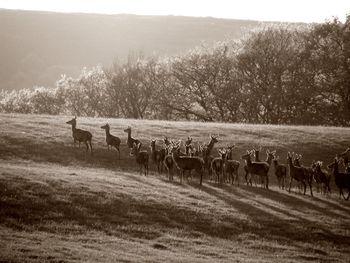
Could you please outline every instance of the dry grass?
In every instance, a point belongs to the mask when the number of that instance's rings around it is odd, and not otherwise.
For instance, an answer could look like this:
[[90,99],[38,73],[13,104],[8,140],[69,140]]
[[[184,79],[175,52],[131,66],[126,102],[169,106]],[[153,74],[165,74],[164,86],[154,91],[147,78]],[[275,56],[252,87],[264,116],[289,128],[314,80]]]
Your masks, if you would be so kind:
[[237,125],[124,120],[110,120],[112,134],[122,137],[122,160],[116,160],[116,152],[108,152],[105,145],[103,130],[99,128],[107,119],[78,118],[78,126],[94,133],[94,156],[86,155],[83,149],[73,149],[70,128],[64,123],[70,117],[54,116],[1,115],[0,133],[0,262],[109,262],[113,261],[130,262],[296,262],[304,261],[347,262],[350,256],[350,202],[340,201],[334,189],[331,197],[325,197],[317,194],[314,198],[280,190],[273,186],[268,190],[243,186],[217,186],[207,182],[199,188],[197,178],[186,184],[169,183],[164,176],[153,175],[144,177],[133,172],[134,162],[128,154],[125,144],[126,134],[121,130],[130,124],[134,130],[134,136],[146,142],[151,137],[185,138],[191,134],[195,140],[206,141],[209,133],[219,134],[221,138],[220,146],[233,142],[237,144],[237,156],[252,145],[260,144],[277,148],[282,157],[288,149],[297,149],[303,153],[306,161],[314,159],[331,160],[335,153],[343,150],[350,138],[350,130],[341,128]]

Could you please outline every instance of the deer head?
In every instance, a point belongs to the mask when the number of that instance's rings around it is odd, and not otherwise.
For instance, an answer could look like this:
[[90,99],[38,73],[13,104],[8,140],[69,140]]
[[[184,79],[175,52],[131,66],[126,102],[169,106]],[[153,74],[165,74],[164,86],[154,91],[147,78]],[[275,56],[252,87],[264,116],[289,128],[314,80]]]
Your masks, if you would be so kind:
[[71,119],[71,120],[66,122],[66,124],[70,124],[74,126],[76,125],[76,115],[75,117]]
[[128,128],[127,128],[123,131],[126,132],[126,133],[131,132],[131,127],[129,125]]
[[105,125],[101,126],[101,129],[109,130],[110,128],[109,124],[107,122]]

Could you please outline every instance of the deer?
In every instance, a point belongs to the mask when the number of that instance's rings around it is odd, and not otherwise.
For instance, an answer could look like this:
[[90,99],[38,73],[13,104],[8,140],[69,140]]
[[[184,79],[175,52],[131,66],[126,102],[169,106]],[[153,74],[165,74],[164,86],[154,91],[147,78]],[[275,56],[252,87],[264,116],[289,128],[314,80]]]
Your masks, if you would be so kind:
[[201,158],[197,157],[183,156],[180,155],[179,152],[180,143],[178,143],[173,145],[172,152],[173,161],[180,171],[181,173],[181,182],[180,180],[181,184],[183,180],[183,176],[185,171],[189,171],[190,174],[192,170],[195,170],[200,176],[200,181],[199,185],[201,186],[202,184],[203,170],[204,166],[204,162]]
[[88,131],[77,129],[76,126],[77,120],[76,122],[77,117],[75,115],[75,117],[71,119],[72,120],[66,122],[66,124],[70,124],[72,127],[72,134],[74,142],[74,147],[76,147],[76,143],[78,140],[79,144],[79,149],[80,147],[80,143],[83,142],[86,146],[86,152],[88,152],[90,148],[90,152],[92,155],[92,142],[91,144],[92,138],[92,134]]
[[164,137],[163,141],[164,143],[166,148],[170,146],[171,145],[171,141],[167,138],[169,137]]
[[148,169],[149,155],[147,151],[141,151],[141,147],[142,145],[139,141],[138,143],[134,142],[133,147],[131,153],[131,155],[135,156],[136,163],[140,166],[139,167],[140,175],[142,175],[142,171],[144,168],[144,175],[147,176],[148,174]]
[[101,125],[101,129],[104,129],[106,133],[106,141],[108,150],[110,150],[110,147],[115,147],[118,152],[119,158],[120,160],[120,149],[119,149],[121,141],[119,137],[114,136],[110,134],[110,126],[108,123],[102,126]]
[[310,188],[311,195],[313,196],[312,191],[312,182],[314,179],[314,169],[312,167],[308,167],[301,165],[300,160],[302,159],[302,155],[300,154],[294,154],[294,160],[293,162],[295,166],[300,167],[303,169],[305,176],[307,179],[307,183],[309,184]]
[[[268,173],[270,166],[267,162],[252,162],[251,157],[251,155],[253,151],[247,151],[247,153],[246,154],[241,156],[242,159],[246,161],[246,163],[248,174],[254,175],[258,175],[263,178],[266,179],[265,184],[265,188],[268,189],[268,184],[269,182],[268,177]],[[267,157],[272,159],[272,157],[269,156]]]
[[343,161],[343,162],[345,169],[346,173],[350,173],[350,164],[349,159],[347,154],[348,154],[349,151],[350,153],[350,147],[348,147],[345,151],[339,154],[338,157],[342,159]]
[[168,137],[164,137],[163,141],[165,146],[166,154],[166,155],[164,158],[163,165],[167,171],[168,173],[169,182],[173,180],[173,173],[174,163],[171,152],[172,148],[173,142],[168,139]]
[[[302,157],[302,155],[300,154],[295,154],[294,151],[292,155],[293,159],[293,162],[294,166],[301,167],[301,165],[300,161]],[[299,194],[302,190],[302,184],[303,183],[299,182],[298,187],[297,185],[299,192]]]
[[195,156],[199,157],[201,154],[203,147],[200,143],[198,143],[196,149],[194,146],[192,150],[191,156]]
[[173,173],[174,163],[171,152],[172,148],[170,145],[166,147],[168,153],[164,158],[163,165],[167,171],[168,175],[169,181],[172,181],[173,179]]
[[322,168],[323,162],[319,161],[316,162],[314,161],[313,160],[312,167],[314,171],[314,181],[316,182],[318,191],[320,185],[321,187],[321,193],[326,194],[331,192],[330,185],[330,181],[331,177],[329,173],[326,171],[322,170]]
[[[246,183],[247,185],[251,185],[252,187],[252,177],[255,175],[249,174],[248,169],[246,164],[243,168],[244,168],[245,172],[245,177]],[[255,158],[255,162],[260,162],[259,154],[262,148],[260,145],[259,149],[252,148],[254,149],[251,152],[254,154]],[[256,186],[256,179],[254,181]]]
[[157,167],[158,173],[162,173],[164,164],[164,160],[166,156],[167,152],[168,151],[164,148],[159,150],[156,149],[156,140],[151,140],[150,149],[151,147],[151,157],[153,161],[156,165]]
[[224,165],[226,157],[226,151],[223,149],[218,149],[218,152],[220,157],[213,158],[213,159],[211,162],[211,169],[216,178],[218,185],[219,183],[221,184],[224,179]]
[[[128,135],[127,140],[127,144],[129,148],[129,149],[133,149],[134,145],[135,142],[137,144],[142,143],[137,139],[135,139],[131,137],[131,127],[129,126],[128,128],[123,131],[126,132]],[[131,151],[130,154],[131,156]]]
[[227,174],[229,178],[229,182],[230,180],[233,185],[236,181],[238,186],[239,184],[239,180],[238,171],[240,164],[240,162],[232,159],[232,151],[235,146],[236,145],[232,145],[232,146],[227,147],[226,160],[225,158],[224,169],[224,173],[225,177]]
[[190,137],[189,136],[185,142],[185,151],[187,156],[191,156],[193,151],[192,140],[194,140]]
[[275,173],[275,175],[277,179],[279,188],[283,190],[285,187],[285,182],[287,175],[287,169],[286,165],[277,163],[279,160],[279,156],[276,157],[278,158],[274,158],[273,161]]
[[[350,174],[348,173],[343,173],[339,172],[339,163],[340,161],[338,156],[336,156],[333,163],[329,164],[327,167],[330,169],[332,169],[332,174],[333,174],[336,186],[339,188],[339,197],[340,199],[342,195],[345,201],[349,200],[350,192]],[[343,190],[344,190],[346,189],[348,190],[348,194],[346,198],[345,197]]]
[[306,193],[306,183],[308,183],[310,188],[310,192],[311,196],[313,196],[311,183],[311,179],[307,173],[305,173],[305,169],[302,167],[297,166],[293,163],[293,159],[291,154],[289,151],[287,154],[287,159],[289,167],[290,174],[289,193],[291,190],[292,181],[295,180],[301,183],[304,187],[304,196]]
[[202,155],[204,162],[204,168],[208,173],[210,179],[212,176],[211,163],[214,157],[212,155],[211,157],[211,152],[214,147],[215,143],[219,142],[218,141],[218,137],[217,137],[210,135],[210,142],[206,145],[202,147],[201,148]]
[[[169,182],[170,181],[174,180],[173,179],[174,161],[173,160],[172,153],[173,145],[175,145],[175,143],[171,141],[168,140],[166,136],[164,140],[164,141],[166,152],[167,153],[164,159],[163,164],[168,173]],[[179,147],[177,150],[179,155],[182,156],[186,156],[186,153],[181,152]]]

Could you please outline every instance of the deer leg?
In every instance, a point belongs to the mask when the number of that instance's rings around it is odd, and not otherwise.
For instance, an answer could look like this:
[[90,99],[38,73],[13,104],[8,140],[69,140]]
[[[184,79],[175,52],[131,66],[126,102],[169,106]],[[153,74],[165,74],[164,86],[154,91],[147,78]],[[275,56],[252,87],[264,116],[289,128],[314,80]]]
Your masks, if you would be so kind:
[[267,174],[266,179],[266,189],[270,189],[268,187],[269,182],[269,178]]
[[85,140],[84,144],[86,145],[86,152],[88,152],[89,148],[88,144]]
[[342,195],[344,200],[347,200],[345,197],[343,190],[343,187],[341,190]]
[[311,182],[309,183],[310,191],[311,196],[313,196],[312,187],[312,183]]
[[282,178],[280,177],[277,178],[278,180],[279,189],[283,189],[282,186]]
[[303,195],[307,194],[306,193],[306,183],[304,182],[303,181],[304,191]]
[[343,197],[344,200],[346,200],[345,196],[342,189],[341,188],[341,193]]
[[90,140],[89,142],[90,147],[91,155],[92,153],[92,144]]
[[257,181],[259,180],[258,175],[254,174],[251,174],[252,178],[252,179],[255,183],[255,186],[256,188],[259,182]]
[[288,190],[290,194],[292,182],[292,179],[293,181],[292,177],[291,177],[289,185],[289,190]]

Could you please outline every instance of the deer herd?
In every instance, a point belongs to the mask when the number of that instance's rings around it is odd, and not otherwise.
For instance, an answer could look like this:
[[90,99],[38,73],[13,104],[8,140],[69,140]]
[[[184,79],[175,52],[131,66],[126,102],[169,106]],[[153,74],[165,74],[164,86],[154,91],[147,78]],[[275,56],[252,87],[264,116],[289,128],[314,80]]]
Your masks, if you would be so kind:
[[[182,141],[172,141],[165,137],[161,147],[157,149],[156,140],[150,140],[150,153],[146,150],[142,150],[142,144],[140,140],[131,137],[131,126],[123,131],[128,134],[127,139],[127,145],[130,150],[130,155],[134,157],[139,167],[140,174],[144,173],[145,177],[148,174],[150,158],[156,166],[158,173],[166,172],[170,181],[172,181],[174,173],[177,169],[181,184],[185,175],[187,180],[192,177],[191,174],[193,170],[199,175],[199,184],[202,185],[204,176],[220,185],[226,183],[239,185],[239,169],[241,165],[240,160],[233,160],[233,152],[236,145],[232,145],[218,149],[218,157],[214,157],[212,154],[215,144],[219,141],[217,136],[210,135],[210,141],[206,144],[197,143],[197,147],[194,146],[193,139],[189,137],[182,143]],[[266,161],[260,161],[260,155],[262,148],[257,149],[248,150],[240,158],[245,161],[243,168],[244,172],[244,177],[246,184],[251,186],[259,184],[267,189],[269,186],[269,172],[272,165],[278,184],[279,188],[288,190],[290,192],[294,181],[301,192],[305,195],[308,186],[313,197],[312,184],[316,184],[316,190],[322,194],[329,194],[331,191],[330,184],[331,178],[333,175],[335,184],[339,190],[339,196],[344,198],[344,200],[349,200],[350,194],[350,164],[348,156],[350,148],[341,153],[336,155],[333,162],[326,166],[331,172],[322,168],[323,163],[320,161],[313,161],[310,167],[301,165],[302,154],[287,152],[287,164],[281,164],[280,160],[275,151],[266,150]],[[76,117],[66,123],[72,125],[72,134],[75,148],[76,142],[84,143],[86,147],[86,151],[92,153],[92,135],[90,132],[76,128]],[[117,150],[120,160],[120,149],[121,139],[110,134],[110,126],[107,124],[100,128],[105,130],[108,150],[113,147]],[[344,172],[339,171],[339,165],[344,166]],[[289,185],[287,185],[287,174],[289,174]],[[185,152],[181,151],[182,144],[184,145]]]

